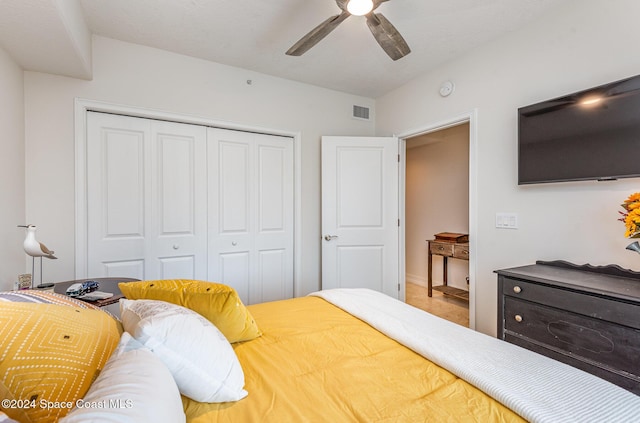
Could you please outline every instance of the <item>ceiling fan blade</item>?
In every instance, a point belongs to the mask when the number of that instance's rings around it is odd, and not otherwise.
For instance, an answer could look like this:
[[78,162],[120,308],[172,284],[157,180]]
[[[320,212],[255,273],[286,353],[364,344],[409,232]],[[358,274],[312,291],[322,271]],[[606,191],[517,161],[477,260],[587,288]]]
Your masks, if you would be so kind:
[[288,55],[295,56],[299,56],[303,54],[315,45],[332,31],[351,14],[344,9],[341,14],[329,18],[308,33],[292,46],[286,53]]
[[386,53],[395,61],[405,56],[411,52],[409,47],[406,42],[390,21],[385,18],[382,14],[376,13],[369,13],[367,16],[367,24],[376,40]]

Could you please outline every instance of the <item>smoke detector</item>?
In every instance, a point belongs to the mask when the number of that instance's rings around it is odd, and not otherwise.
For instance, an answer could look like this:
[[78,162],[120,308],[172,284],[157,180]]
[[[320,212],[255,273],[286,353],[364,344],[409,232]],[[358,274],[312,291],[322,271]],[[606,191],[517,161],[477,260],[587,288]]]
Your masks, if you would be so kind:
[[455,86],[453,82],[449,81],[446,81],[442,83],[440,87],[439,92],[442,97],[446,97],[453,93]]

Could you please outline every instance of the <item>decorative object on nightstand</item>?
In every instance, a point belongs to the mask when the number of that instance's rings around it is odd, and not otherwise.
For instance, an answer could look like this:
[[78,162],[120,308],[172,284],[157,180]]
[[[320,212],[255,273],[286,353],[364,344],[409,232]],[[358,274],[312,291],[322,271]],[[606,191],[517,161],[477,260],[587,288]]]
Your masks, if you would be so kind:
[[[68,287],[65,293],[69,296],[74,297],[81,298],[85,298],[89,294],[99,289],[99,282],[92,280],[88,280],[80,283],[75,283]],[[86,300],[91,301],[90,298]],[[107,298],[113,295],[109,295]]]
[[[118,300],[124,297],[118,286],[118,282],[126,282],[139,281],[139,279],[129,278],[104,277],[102,278],[92,278],[72,280],[68,281],[55,283],[54,288],[54,292],[62,294],[67,294],[67,290],[73,285],[78,284],[83,284],[93,282],[99,287],[100,291],[86,292],[78,296],[71,297],[105,309],[115,316],[119,316],[119,309]],[[96,285],[91,284],[92,287]]]
[[36,226],[31,224],[26,225],[18,225],[18,227],[23,227],[27,229],[27,234],[23,244],[24,251],[30,256],[32,257],[32,285],[33,283],[33,279],[35,264],[35,257],[40,257],[40,283],[37,287],[40,289],[45,289],[53,287],[53,284],[43,284],[42,277],[42,256],[51,259],[58,259],[54,255],[54,251],[50,250],[43,244],[37,241],[35,237]]
[[32,274],[20,274],[18,277],[18,281],[16,284],[16,290],[21,290],[30,289],[32,286]]
[[[468,234],[445,232],[435,234],[435,240],[427,240],[428,244],[428,297],[432,297],[432,290],[436,290],[442,292],[447,295],[467,301],[469,300],[469,294],[468,290],[459,289],[448,285],[447,277],[448,275],[448,257],[464,260],[469,260],[469,239]],[[433,286],[432,273],[432,256],[435,254],[443,257],[443,284],[438,286]]]
[[[621,206],[626,211],[624,212],[619,211],[621,218],[617,219],[624,223],[626,228],[625,236],[628,238],[640,238],[640,193],[637,192],[630,195]],[[636,241],[627,246],[626,249],[640,253],[640,243]]]

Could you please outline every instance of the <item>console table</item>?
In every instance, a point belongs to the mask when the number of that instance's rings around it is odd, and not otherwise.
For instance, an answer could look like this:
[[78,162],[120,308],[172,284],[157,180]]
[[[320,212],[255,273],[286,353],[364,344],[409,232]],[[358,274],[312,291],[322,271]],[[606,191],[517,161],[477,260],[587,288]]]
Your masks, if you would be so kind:
[[[432,290],[443,292],[444,294],[458,298],[468,302],[469,300],[469,294],[468,290],[459,289],[448,285],[448,258],[454,258],[469,261],[469,249],[468,236],[460,236],[456,237],[451,240],[443,239],[438,239],[436,234],[436,239],[432,240],[427,240],[428,244],[428,297],[432,297]],[[433,268],[432,259],[433,255],[438,255],[443,257],[443,284],[438,286],[433,286],[432,274]],[[450,234],[453,235],[463,235],[461,234]],[[457,241],[462,239],[464,242]]]
[[574,265],[563,261],[545,262],[538,261],[537,264],[495,271],[498,275],[498,338],[555,359],[593,374],[640,395],[640,273],[623,269],[617,266]]

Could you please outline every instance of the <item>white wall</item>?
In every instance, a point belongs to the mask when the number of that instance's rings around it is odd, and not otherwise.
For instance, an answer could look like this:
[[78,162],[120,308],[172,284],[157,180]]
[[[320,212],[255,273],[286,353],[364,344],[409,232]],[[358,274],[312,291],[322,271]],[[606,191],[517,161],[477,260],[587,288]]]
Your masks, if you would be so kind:
[[[406,280],[426,287],[428,275],[428,239],[434,239],[435,234],[441,232],[469,233],[469,125],[461,125],[462,130],[455,130],[452,135],[435,142],[412,148],[412,144],[419,143],[420,139],[429,135],[407,140],[406,167],[406,210],[405,214],[406,228]],[[448,258],[448,285],[467,290],[466,277],[468,273],[468,261]],[[434,285],[440,285],[443,280],[443,257],[433,254],[433,269],[432,273]]]
[[320,288],[320,136],[325,135],[373,135],[374,123],[351,119],[352,105],[356,104],[373,108],[373,100],[290,81],[164,51],[94,36],[93,55],[93,81],[87,81],[33,72],[25,72],[27,178],[26,183],[26,214],[29,221],[38,225],[38,238],[57,253],[59,260],[45,263],[44,278],[54,281],[74,278],[74,97],[82,98],[197,116],[215,120],[290,131],[300,131],[302,135],[302,281],[304,294]]
[[[496,269],[530,264],[537,260],[561,259],[580,264],[588,263],[600,265],[613,263],[640,271],[640,255],[624,250],[629,241],[624,238],[623,224],[617,221],[619,205],[630,193],[640,191],[640,180],[636,178],[610,182],[577,182],[524,186],[517,186],[517,130],[516,111],[518,107],[634,75],[640,74],[640,55],[636,53],[640,30],[636,17],[640,14],[640,3],[635,0],[582,0],[569,3],[531,25],[493,42],[439,68],[376,100],[376,135],[406,132],[410,129],[445,120],[478,108],[477,183],[478,210],[476,302],[476,329],[489,334],[496,334]],[[495,229],[496,212],[516,212],[519,217],[519,230]],[[438,94],[439,85],[448,78],[455,82],[457,90],[450,96],[442,99]]]
[[25,232],[23,228],[17,228],[17,224],[25,224],[25,178],[24,155],[24,112],[23,71],[8,55],[4,50],[0,47],[0,241],[0,291],[12,289],[19,273],[25,273],[25,254],[22,248]]

